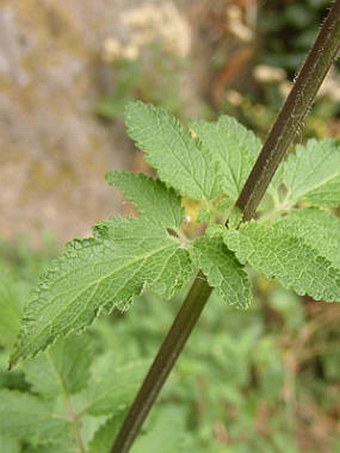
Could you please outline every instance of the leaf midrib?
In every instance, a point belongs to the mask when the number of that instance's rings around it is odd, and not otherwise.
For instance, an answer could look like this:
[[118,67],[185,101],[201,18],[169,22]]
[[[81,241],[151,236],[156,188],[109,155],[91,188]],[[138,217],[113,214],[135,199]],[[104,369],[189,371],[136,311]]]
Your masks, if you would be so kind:
[[[100,278],[93,281],[87,286],[75,295],[68,303],[63,305],[61,310],[54,316],[54,320],[61,316],[65,311],[67,311],[74,301],[80,297],[93,286],[97,286],[103,281],[109,278],[113,275],[120,272],[125,269],[136,264],[145,260],[175,246],[175,244],[168,244],[168,245],[155,250],[145,255],[140,256],[138,259],[132,260],[126,264],[114,269],[115,270]],[[50,323],[44,325],[40,331],[34,335],[34,340],[39,337],[50,327]],[[55,301],[59,297],[68,293],[59,293],[50,300],[50,304]],[[32,344],[32,340],[30,343],[26,342],[26,346]],[[21,353],[19,357],[24,357]]]

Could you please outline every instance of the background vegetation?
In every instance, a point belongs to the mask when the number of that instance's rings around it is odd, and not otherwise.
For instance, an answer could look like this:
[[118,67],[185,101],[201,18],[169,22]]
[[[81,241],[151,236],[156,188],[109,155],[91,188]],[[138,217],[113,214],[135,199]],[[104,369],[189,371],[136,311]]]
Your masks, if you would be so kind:
[[[213,295],[201,320],[133,451],[138,452],[178,451],[227,452],[331,452],[339,450],[339,391],[340,373],[338,324],[340,319],[340,307],[300,298],[259,278],[255,283],[257,302],[246,312],[228,309]],[[235,9],[227,27],[220,28],[218,7],[209,9],[205,22],[200,23],[200,33],[209,28],[207,44],[212,57],[195,105],[195,116],[214,118],[220,111],[237,116],[243,123],[263,136],[268,129],[315,34],[329,2],[322,0],[307,0],[296,2],[280,0],[263,3],[254,26],[245,21],[245,1],[228,2]],[[147,293],[134,303],[133,309],[123,315],[114,314],[97,322],[84,337],[91,350],[88,361],[88,386],[95,385],[95,368],[111,359],[116,369],[131,365],[133,372],[117,377],[109,391],[119,396],[116,418],[104,411],[80,416],[81,434],[86,449],[97,452],[108,451],[115,428],[132,398],[145,368],[138,365],[148,362],[154,355],[178,308],[180,297],[168,303],[158,300],[153,294]],[[166,47],[166,37],[160,41],[155,34],[134,47],[120,44],[106,43],[106,62],[114,67],[115,81],[110,96],[103,97],[96,107],[97,114],[106,120],[120,121],[126,100],[138,98],[164,105],[185,120],[189,114],[188,102],[181,91],[186,72],[193,62],[184,49]],[[0,385],[2,389],[17,390],[51,402],[51,409],[66,419],[71,418],[64,399],[42,393],[32,380],[32,367],[22,367],[10,373],[6,371],[8,354],[19,326],[23,307],[40,272],[44,270],[61,247],[48,236],[39,250],[30,248],[27,238],[10,243],[2,240],[0,248]],[[335,67],[301,134],[301,142],[311,136],[338,136],[340,127],[339,93],[336,89],[337,73]],[[27,431],[20,436],[10,436],[1,431],[0,451],[11,453],[23,451],[36,452],[66,451],[67,436],[51,443]],[[248,53],[247,28],[256,38],[256,46]],[[226,45],[231,36],[236,40],[231,53],[227,54]],[[76,390],[68,396],[75,408],[79,404]],[[229,68],[232,57],[240,73],[231,74]],[[97,441],[95,433],[106,429],[101,446]],[[240,26],[233,35],[229,24],[244,25],[243,36]],[[195,205],[187,205],[187,213],[195,218]],[[73,351],[64,344],[64,355],[72,357]],[[131,385],[121,388],[120,379],[131,380]],[[215,2],[225,8],[226,2]],[[195,233],[195,222],[190,227]],[[112,368],[104,371],[110,375]],[[237,80],[242,75],[242,84]]]

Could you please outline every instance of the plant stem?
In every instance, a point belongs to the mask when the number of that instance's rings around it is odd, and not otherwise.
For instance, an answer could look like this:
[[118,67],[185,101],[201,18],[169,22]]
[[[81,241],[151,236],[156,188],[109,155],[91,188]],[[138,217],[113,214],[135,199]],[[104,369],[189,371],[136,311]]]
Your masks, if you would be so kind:
[[207,283],[205,276],[200,272],[196,277],[194,282],[165,339],[155,358],[147,376],[142,385],[136,398],[133,403],[113,446],[112,453],[120,453],[127,452],[139,431],[150,409],[157,398],[158,394],[171,370],[184,346],[193,328],[196,324],[203,309],[211,293],[212,289]]
[[[243,219],[248,220],[252,218],[276,170],[283,158],[288,147],[293,141],[296,136],[322,82],[338,52],[340,44],[340,0],[336,0],[296,80],[293,88],[281,110],[269,134],[257,160],[236,203],[243,212]],[[211,293],[212,289],[208,284],[204,275],[200,272],[197,276],[162,345],[141,387],[119,432],[112,449],[112,453],[127,453],[132,444],[155,401],[166,379],[175,363],[198,319]]]
[[252,218],[273,176],[284,156],[289,145],[293,143],[298,135],[304,119],[312,105],[319,88],[331,65],[337,56],[340,48],[340,0],[336,0],[326,19],[312,48],[309,53],[307,58],[298,75],[292,89],[271,129],[260,154],[240,194],[236,204],[243,212],[243,220],[248,220]]

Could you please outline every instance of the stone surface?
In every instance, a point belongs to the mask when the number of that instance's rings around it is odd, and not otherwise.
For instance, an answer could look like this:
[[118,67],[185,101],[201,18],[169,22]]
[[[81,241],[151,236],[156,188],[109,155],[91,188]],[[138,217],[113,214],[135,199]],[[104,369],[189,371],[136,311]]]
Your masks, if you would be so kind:
[[[165,69],[180,82],[176,94],[182,102],[183,117],[201,116],[210,111],[207,102],[219,84],[212,80],[214,47],[220,36],[220,26],[216,27],[216,17],[222,17],[230,0],[221,0],[217,2],[189,0],[0,0],[0,237],[14,238],[18,233],[25,233],[37,243],[43,230],[49,230],[62,241],[89,234],[91,225],[113,213],[121,211],[122,201],[117,192],[107,186],[103,178],[106,172],[118,169],[146,170],[128,138],[122,121],[102,122],[94,113],[97,103],[111,92],[119,77],[112,64],[105,62],[102,54],[104,43],[111,38],[118,41],[131,57],[131,49],[136,53],[136,42],[147,41],[148,32],[158,37],[156,44],[162,43],[167,50],[155,66],[156,76],[166,85],[169,79],[158,68],[173,50],[186,58],[186,69]],[[155,92],[164,90],[150,80],[145,80]],[[148,52],[138,63],[150,66]],[[148,93],[136,92],[136,96],[149,101]],[[228,44],[232,42],[228,34]]]
[[[51,230],[61,240],[68,240],[75,236],[88,234],[91,225],[110,214],[119,210],[121,201],[103,179],[105,173],[113,169],[128,168],[133,150],[127,139],[122,123],[102,123],[94,115],[94,109],[103,89],[104,74],[100,57],[101,46],[106,37],[119,32],[119,13],[126,4],[121,0],[69,0],[63,3],[52,0],[0,0],[0,213],[0,235],[11,238],[23,231],[37,240],[43,229]],[[108,86],[110,82],[110,73],[106,78]]]

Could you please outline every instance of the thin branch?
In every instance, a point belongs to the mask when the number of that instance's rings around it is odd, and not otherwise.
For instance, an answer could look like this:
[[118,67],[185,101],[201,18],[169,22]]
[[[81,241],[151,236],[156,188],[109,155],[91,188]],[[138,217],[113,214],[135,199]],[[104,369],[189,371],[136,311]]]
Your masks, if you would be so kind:
[[207,283],[205,276],[200,272],[196,278],[169,331],[158,352],[140,389],[136,398],[133,403],[113,446],[112,453],[120,453],[127,452],[132,444],[157,397],[159,392],[167,378],[186,342],[191,332],[196,324],[205,305],[211,293],[212,289]]
[[338,54],[340,46],[340,1],[336,0],[326,19],[312,48],[309,53],[307,58],[298,75],[292,89],[277,118],[268,136],[260,154],[240,194],[236,204],[243,212],[243,220],[248,220],[253,217],[258,206],[274,174],[285,155],[288,147],[294,142],[303,126],[303,122],[328,71]]
[[[336,0],[323,25],[316,41],[296,80],[295,84],[270,132],[268,137],[235,205],[243,211],[243,220],[249,220],[254,214],[276,170],[283,158],[288,147],[295,138],[323,80],[338,52],[340,44],[340,0]],[[199,272],[159,351],[134,401],[111,450],[112,453],[123,453],[128,452],[141,427],[194,327],[212,291],[203,274]]]

